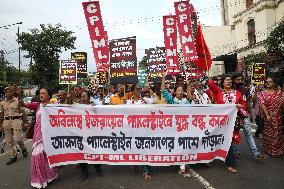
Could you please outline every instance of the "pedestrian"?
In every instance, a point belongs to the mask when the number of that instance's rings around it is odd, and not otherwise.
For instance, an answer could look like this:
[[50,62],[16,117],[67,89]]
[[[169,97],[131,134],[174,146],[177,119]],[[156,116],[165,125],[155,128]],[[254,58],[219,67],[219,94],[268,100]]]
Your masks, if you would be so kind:
[[[240,92],[232,88],[232,76],[228,74],[226,74],[222,76],[220,84],[221,88],[215,84],[213,80],[210,80],[208,85],[210,89],[214,94],[216,98],[215,101],[216,104],[236,104],[237,107],[239,111],[239,115],[246,116],[247,116],[246,106],[246,102]],[[235,156],[233,146],[238,143],[239,137],[239,135],[238,128],[235,128],[233,134],[232,142],[230,147],[225,161],[228,172],[237,173]]]
[[264,127],[262,132],[263,134],[263,149],[265,154],[274,157],[276,157],[284,155],[284,140],[282,135],[282,131],[281,122],[282,124],[281,115],[281,108],[283,108],[284,104],[284,100],[283,96],[282,91],[276,90],[276,86],[275,81],[272,77],[268,77],[265,82],[265,85],[266,89],[259,94],[260,102],[264,115]]
[[[96,96],[95,94],[91,100],[92,104],[95,105],[103,105],[104,103],[104,88],[102,87],[98,87],[96,91]],[[82,95],[81,96],[82,98]]]
[[196,97],[194,93],[195,92],[195,88],[194,83],[190,82],[192,83],[188,83],[186,92],[186,96],[187,100],[191,103],[196,100]]
[[14,92],[15,92],[13,87],[7,87],[4,89],[5,97],[6,99],[0,102],[0,106],[2,107],[4,120],[0,122],[0,128],[4,127],[3,128],[5,135],[5,141],[8,145],[9,149],[9,154],[10,158],[8,162],[6,162],[6,165],[10,165],[15,162],[17,161],[17,152],[15,149],[16,145],[20,145],[19,146],[22,151],[22,153],[23,157],[27,157],[28,153],[26,149],[26,147],[23,141],[23,111],[17,98],[14,97]]
[[144,95],[143,99],[146,104],[156,104],[157,102],[157,97],[153,88],[149,87],[150,88],[146,88],[144,91]]
[[259,96],[263,89],[261,85],[257,85],[255,91],[253,98],[254,104],[255,121],[257,128],[255,134],[255,138],[262,138],[262,132],[264,125],[264,116],[263,112],[261,108],[260,100]]
[[[180,82],[178,86],[177,84],[173,92],[173,95],[165,89],[165,73],[162,79],[162,80],[161,90],[163,98],[165,98],[165,100],[167,103],[168,104],[190,104],[189,99],[188,101],[185,97],[184,99],[184,87]],[[190,177],[191,176],[189,172],[186,169],[186,165],[184,164],[185,165],[181,165],[179,170],[179,174],[186,178]]]
[[132,95],[129,100],[126,101],[126,104],[146,104],[146,103],[141,96],[141,92],[142,90],[140,86],[138,85],[140,84],[135,84],[137,85],[132,85],[131,89],[131,93]]
[[[129,100],[127,100],[126,104],[129,105],[133,104],[140,105],[145,104],[147,103],[143,100],[145,99],[141,97],[141,92],[142,90],[138,83],[136,85],[131,86],[131,93],[132,95]],[[147,165],[143,165],[143,175],[144,179],[148,181],[152,179],[151,172],[151,167]],[[137,166],[135,166],[135,169],[137,169]],[[148,102],[150,102],[149,100]]]
[[116,88],[116,92],[117,91],[115,95],[111,96],[110,103],[110,105],[119,105],[124,104],[126,103],[126,99],[124,94],[125,86],[121,84],[118,84]]
[[[79,165],[81,169],[80,181],[85,181],[88,177],[89,176],[88,165],[87,163],[80,163]],[[81,104],[90,105],[90,93],[87,91],[85,91],[81,93],[80,105]],[[94,166],[96,170],[97,175],[99,176],[103,176],[103,172],[101,168],[102,165],[100,164],[95,164]]]
[[57,103],[60,104],[66,104],[67,100],[67,95],[66,91],[62,90],[59,90],[58,92],[57,99]]
[[80,103],[81,95],[81,91],[82,93],[81,88],[82,87],[76,86],[75,86],[72,91],[74,95],[73,100],[74,103]]
[[31,169],[31,186],[37,188],[43,188],[47,187],[48,184],[57,179],[58,176],[55,168],[50,168],[48,162],[44,146],[41,129],[43,125],[41,123],[41,116],[40,105],[44,106],[50,103],[50,99],[52,95],[49,89],[45,88],[41,88],[40,91],[40,103],[36,102],[25,104],[19,93],[18,94],[18,99],[20,103],[21,106],[36,111],[36,122],[34,128],[34,133],[32,141],[32,146]]
[[193,103],[196,104],[212,104],[210,99],[206,92],[204,91],[202,82],[201,81],[197,81],[195,84],[194,96],[195,96]]
[[[238,120],[240,124],[241,124],[239,129],[242,128],[243,130],[244,135],[250,151],[254,158],[254,159],[258,160],[261,159],[265,159],[265,156],[260,153],[257,148],[253,137],[251,131],[251,127],[250,125],[253,120],[252,110],[251,109],[249,97],[249,93],[244,86],[242,73],[235,73],[232,77],[234,85],[233,85],[234,90],[236,90],[240,92],[243,97],[245,102],[246,102],[246,106],[248,111],[248,115],[242,115],[240,111],[239,112]],[[238,155],[239,157],[237,158],[240,158],[240,154]],[[240,152],[241,151],[237,152],[240,153]]]

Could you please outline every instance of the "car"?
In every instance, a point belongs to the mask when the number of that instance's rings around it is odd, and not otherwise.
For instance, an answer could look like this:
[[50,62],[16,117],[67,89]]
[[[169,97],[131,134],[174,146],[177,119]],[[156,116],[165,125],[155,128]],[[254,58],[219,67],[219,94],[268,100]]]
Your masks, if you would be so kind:
[[33,97],[26,97],[23,99],[24,103],[31,103],[31,101]]

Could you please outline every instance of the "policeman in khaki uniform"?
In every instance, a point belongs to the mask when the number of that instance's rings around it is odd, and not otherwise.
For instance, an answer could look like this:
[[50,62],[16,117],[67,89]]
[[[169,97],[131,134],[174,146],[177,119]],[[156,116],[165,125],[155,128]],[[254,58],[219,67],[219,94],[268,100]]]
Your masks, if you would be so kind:
[[9,149],[9,153],[10,159],[5,165],[9,165],[17,161],[17,155],[15,149],[15,144],[17,143],[21,149],[22,151],[22,155],[27,158],[28,153],[24,144],[23,139],[23,133],[22,128],[23,123],[22,118],[23,118],[22,109],[19,104],[18,99],[14,97],[14,91],[12,87],[6,87],[4,90],[5,95],[6,99],[0,102],[0,111],[2,108],[2,115],[4,115],[4,120],[3,118],[0,122],[0,129],[2,126],[5,134],[5,139],[8,145]]

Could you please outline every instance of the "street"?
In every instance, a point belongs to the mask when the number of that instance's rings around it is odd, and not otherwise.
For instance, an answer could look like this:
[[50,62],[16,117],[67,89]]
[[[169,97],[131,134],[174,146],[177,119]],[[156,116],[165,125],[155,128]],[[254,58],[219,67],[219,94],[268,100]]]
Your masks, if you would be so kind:
[[[89,169],[90,175],[87,180],[83,182],[79,181],[80,169],[73,165],[66,166],[59,169],[59,179],[54,183],[50,184],[48,188],[53,189],[92,189],[96,188],[113,189],[130,189],[139,188],[144,189],[148,188],[167,189],[184,189],[188,188],[195,189],[203,188],[212,189],[240,189],[280,189],[284,188],[284,181],[283,177],[284,169],[284,158],[269,158],[265,160],[256,161],[251,159],[249,155],[247,146],[245,142],[245,138],[242,135],[241,152],[241,159],[237,161],[237,166],[239,173],[235,174],[230,173],[226,170],[223,162],[216,160],[212,163],[210,168],[200,165],[196,165],[192,166],[194,175],[190,178],[186,179],[177,174],[177,167],[153,167],[153,180],[149,181],[144,181],[142,174],[142,170],[140,167],[138,173],[134,171],[133,166],[113,166],[103,165],[104,176],[100,177],[96,176],[95,169],[90,164]],[[28,158],[19,157],[17,162],[10,166],[4,165],[8,158],[5,153],[0,156],[0,168],[1,172],[0,183],[0,189],[27,189],[31,188],[30,183],[30,167],[31,141],[26,141],[28,148],[29,154]],[[261,140],[256,138],[256,143],[260,149]]]

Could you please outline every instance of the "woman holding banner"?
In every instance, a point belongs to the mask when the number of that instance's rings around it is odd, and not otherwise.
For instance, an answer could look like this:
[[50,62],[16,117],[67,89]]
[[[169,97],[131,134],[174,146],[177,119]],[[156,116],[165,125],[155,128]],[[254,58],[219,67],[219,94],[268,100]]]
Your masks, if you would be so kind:
[[[213,80],[210,80],[208,86],[209,84],[209,89],[213,92],[216,98],[215,100],[215,104],[236,104],[236,105],[239,110],[239,114],[243,116],[247,115],[246,107],[246,103],[243,97],[239,91],[235,90],[232,89],[232,76],[227,74],[222,76],[221,81],[221,88],[215,84]],[[227,170],[233,173],[237,173],[237,169],[235,167],[236,164],[234,151],[233,147],[234,143],[238,143],[240,140],[239,136],[240,138],[239,130],[235,128],[233,135],[232,143],[228,152],[227,157],[225,162],[227,167]]]
[[[165,72],[162,79],[162,81],[161,90],[163,98],[165,98],[165,100],[167,103],[168,104],[190,104],[189,100],[188,100],[182,96],[184,96],[184,86],[182,85],[178,85],[175,87],[173,95],[171,95],[171,93],[166,90],[165,85]],[[179,174],[186,178],[188,178],[191,176],[189,172],[186,169],[186,165],[181,165],[180,167]]]
[[44,150],[44,146],[43,141],[41,129],[42,125],[41,124],[41,114],[39,110],[40,105],[45,105],[49,103],[52,95],[50,91],[46,88],[41,88],[40,91],[40,103],[36,102],[31,103],[26,105],[20,95],[21,94],[18,90],[18,98],[21,106],[36,111],[36,122],[34,128],[34,133],[32,141],[32,146],[31,169],[31,186],[37,188],[43,188],[47,187],[47,184],[50,183],[56,179],[58,175],[57,174],[56,169],[52,168],[49,168],[48,160],[46,154]]
[[[86,163],[80,163],[79,166],[80,164],[81,172],[80,181],[85,181],[89,175],[88,168],[88,164]],[[83,104],[90,105],[91,101],[90,103],[90,93],[86,91],[82,92],[81,95],[80,104]],[[102,165],[100,164],[95,164],[94,166],[96,170],[96,172],[98,176],[102,176],[103,174],[103,172],[101,168]]]
[[[141,87],[137,84],[131,87],[131,93],[132,95],[129,100],[127,100],[126,104],[130,105],[133,104],[146,104],[146,103],[142,97],[141,96],[141,91],[142,91]],[[148,181],[152,179],[151,175],[149,174],[151,174],[151,170],[150,166],[146,165],[144,165],[143,168],[143,173],[144,179]],[[135,166],[135,169],[137,169],[137,166]]]

